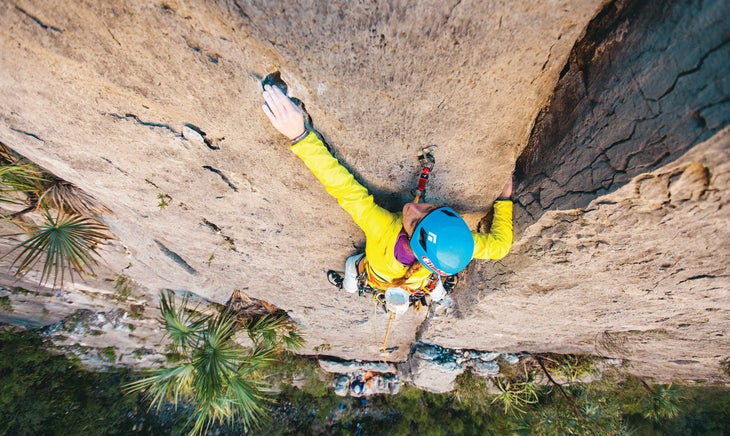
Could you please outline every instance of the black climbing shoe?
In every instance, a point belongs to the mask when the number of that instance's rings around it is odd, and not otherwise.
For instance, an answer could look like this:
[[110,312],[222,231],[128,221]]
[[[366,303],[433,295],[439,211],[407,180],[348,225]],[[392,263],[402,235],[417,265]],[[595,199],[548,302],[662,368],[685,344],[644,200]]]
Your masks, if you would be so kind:
[[443,286],[447,293],[452,291],[456,286],[458,283],[458,279],[457,275],[453,275],[446,277],[443,281]]
[[342,289],[343,281],[343,277],[341,273],[334,270],[329,270],[327,273],[327,278],[330,283],[338,288],[338,289]]

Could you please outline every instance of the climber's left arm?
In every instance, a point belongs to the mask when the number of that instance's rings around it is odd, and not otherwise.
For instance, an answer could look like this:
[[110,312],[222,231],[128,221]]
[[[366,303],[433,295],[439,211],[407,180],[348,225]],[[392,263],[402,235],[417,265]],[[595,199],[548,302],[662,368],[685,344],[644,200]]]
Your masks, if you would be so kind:
[[510,250],[513,240],[513,203],[511,199],[513,186],[512,181],[512,175],[510,175],[500,195],[494,204],[494,214],[491,227],[489,233],[472,232],[475,244],[474,253],[473,258],[499,260],[506,256]]

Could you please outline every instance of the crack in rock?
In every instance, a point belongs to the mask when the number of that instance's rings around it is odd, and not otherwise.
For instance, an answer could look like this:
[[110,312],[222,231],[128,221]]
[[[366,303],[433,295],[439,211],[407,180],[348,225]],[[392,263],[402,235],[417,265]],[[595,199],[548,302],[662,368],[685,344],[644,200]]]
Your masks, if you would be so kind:
[[46,24],[38,18],[28,12],[22,8],[16,5],[15,8],[20,12],[29,18],[45,30],[50,30],[59,33],[63,33],[63,30],[55,26]]
[[674,90],[678,82],[681,78],[697,72],[702,69],[702,67],[706,59],[715,52],[719,50],[729,43],[730,43],[730,39],[726,39],[717,46],[712,48],[705,53],[699,60],[697,64],[693,67],[685,71],[678,73],[673,82],[667,90],[660,96],[656,98],[649,98],[649,100],[654,101],[658,101],[662,99]]
[[201,167],[216,174],[235,192],[239,192],[236,186],[219,170],[209,165],[205,165]]
[[115,113],[108,113],[104,115],[106,115],[122,120],[133,120],[138,124],[147,127],[157,128],[161,128],[169,131],[178,137],[183,137],[181,133],[176,132],[169,124],[147,121],[140,119],[136,114],[130,113],[126,113],[123,115]]
[[45,140],[44,140],[35,134],[25,131],[11,127],[10,126],[10,130],[14,131],[23,135],[28,136],[34,139],[45,143]]
[[210,149],[215,151],[220,150],[219,146],[213,144],[213,142],[207,137],[205,132],[201,129],[195,125],[191,123],[185,123],[183,130],[183,137],[187,139],[195,140],[197,142],[201,142]]
[[236,248],[234,240],[229,236],[223,233],[221,228],[217,225],[211,222],[205,218],[202,218],[201,225],[202,225],[208,228],[216,234],[220,235],[226,244],[229,246],[230,250],[236,252]]
[[154,241],[163,254],[167,256],[177,264],[182,267],[185,271],[192,275],[198,275],[198,271],[189,264],[179,255],[165,246],[165,245],[155,239]]

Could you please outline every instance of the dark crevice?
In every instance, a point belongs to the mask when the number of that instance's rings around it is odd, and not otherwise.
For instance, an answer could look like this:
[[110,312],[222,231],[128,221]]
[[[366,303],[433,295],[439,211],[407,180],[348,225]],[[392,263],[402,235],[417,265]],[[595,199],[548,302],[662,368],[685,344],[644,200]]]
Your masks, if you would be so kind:
[[187,263],[183,258],[173,251],[168,248],[156,239],[155,238],[154,242],[162,252],[164,254],[180,266],[187,272],[192,275],[196,275],[198,274],[197,270]]
[[728,277],[728,275],[718,275],[704,274],[702,275],[698,275],[690,277],[680,281],[677,283],[678,285],[690,281],[705,279],[714,279],[719,278]]
[[218,65],[220,56],[215,53],[210,53],[202,50],[200,46],[189,41],[186,41],[188,47],[197,53],[202,54],[210,62]]
[[235,243],[233,239],[223,233],[221,228],[215,224],[209,221],[206,218],[202,218],[201,224],[208,228],[216,234],[220,235],[224,241],[232,251],[236,251]]
[[[719,86],[711,87],[708,83],[720,83],[728,73],[728,66],[710,69],[710,56],[727,47],[728,38],[720,42],[705,36],[708,50],[687,52],[666,42],[683,37],[678,30],[700,25],[711,13],[713,21],[718,20],[710,9],[690,2],[653,3],[636,0],[615,0],[605,6],[588,25],[584,37],[575,44],[552,95],[536,117],[527,143],[517,162],[515,173],[517,178],[515,210],[515,229],[517,233],[537,220],[546,210],[583,208],[598,197],[614,191],[637,175],[655,170],[679,157],[693,146],[707,139],[727,124],[722,110],[728,99]],[[662,105],[651,98],[642,85],[661,83],[667,69],[647,68],[659,61],[671,63],[689,55],[692,67],[669,79],[670,92],[688,96],[684,105]],[[701,70],[708,74],[691,74]]]
[[144,179],[144,181],[157,189],[160,189],[159,186],[158,186],[153,182],[148,179]]
[[251,22],[251,19],[249,15],[245,12],[243,8],[239,3],[238,1],[234,1],[233,4],[236,8],[241,17],[245,18],[247,22]]
[[210,149],[215,151],[220,150],[219,146],[213,144],[211,140],[207,137],[205,132],[201,129],[195,125],[190,123],[184,123],[185,126],[199,134],[202,138],[205,145]]
[[[103,114],[117,119],[127,121],[131,120],[144,127],[159,128],[167,130],[176,137],[188,140],[183,133],[176,131],[170,124],[141,120],[138,115],[131,113],[120,114],[114,113],[105,113]],[[208,138],[206,132],[197,126],[191,123],[186,123],[183,125],[199,135],[200,135],[205,146],[212,150],[217,151],[221,148],[215,143],[225,138],[221,138],[212,140]]]
[[662,95],[655,99],[648,98],[650,99],[648,100],[657,101],[662,99],[674,90],[679,80],[679,79],[699,71],[702,67],[706,59],[715,52],[719,50],[729,43],[730,43],[730,39],[725,39],[722,43],[715,47],[711,49],[707,52],[701,57],[696,65],[688,70],[679,73],[675,78],[672,84]]
[[114,168],[126,176],[129,176],[129,174],[125,171],[113,163],[110,159],[103,157],[100,158],[109,164]]
[[174,130],[169,124],[147,121],[140,119],[137,115],[130,113],[126,113],[123,115],[115,113],[106,113],[106,115],[122,120],[132,120],[138,124],[147,127],[157,128],[161,128],[167,130],[173,134],[178,137],[182,137],[182,135]]
[[208,165],[205,165],[201,167],[216,174],[221,178],[223,182],[227,184],[234,192],[238,192],[238,190],[236,186],[219,170],[218,169]]
[[23,14],[29,18],[45,30],[50,30],[59,33],[63,33],[63,30],[55,26],[46,24],[39,19],[33,15],[29,13],[22,8],[16,5],[16,9]]
[[10,126],[10,130],[20,133],[26,136],[28,136],[36,140],[43,142],[46,142],[38,136],[32,133],[18,129],[11,127]]

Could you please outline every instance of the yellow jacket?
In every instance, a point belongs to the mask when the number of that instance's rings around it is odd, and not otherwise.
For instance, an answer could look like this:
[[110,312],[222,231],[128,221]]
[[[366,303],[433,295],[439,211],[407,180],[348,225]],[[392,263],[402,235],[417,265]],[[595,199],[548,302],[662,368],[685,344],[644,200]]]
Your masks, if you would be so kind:
[[[326,189],[364,232],[366,237],[366,255],[369,277],[376,277],[381,283],[369,283],[384,290],[382,283],[387,283],[404,276],[407,268],[395,258],[394,250],[397,237],[402,228],[402,213],[391,212],[375,204],[373,197],[332,155],[315,133],[310,132],[306,137],[292,146],[291,150],[299,157]],[[506,256],[512,244],[513,233],[512,224],[512,202],[508,200],[495,202],[493,222],[489,234],[472,232],[475,245],[473,258],[498,260]],[[420,289],[427,285],[430,272],[425,268],[421,268],[409,278],[404,287],[414,290]]]

